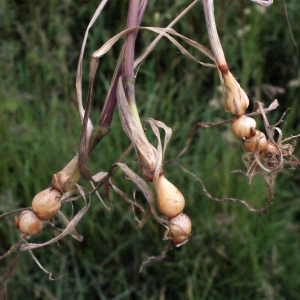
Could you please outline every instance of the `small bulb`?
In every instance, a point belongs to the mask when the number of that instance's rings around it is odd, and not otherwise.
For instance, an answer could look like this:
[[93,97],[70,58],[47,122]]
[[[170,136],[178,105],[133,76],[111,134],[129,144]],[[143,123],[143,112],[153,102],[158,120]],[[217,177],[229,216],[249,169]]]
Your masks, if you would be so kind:
[[169,226],[170,235],[174,244],[179,244],[185,242],[188,238],[191,233],[191,228],[192,226],[190,218],[185,214],[181,213],[175,217],[170,219]]
[[238,137],[241,138],[251,138],[251,137],[255,136],[256,132],[255,127],[256,129],[256,121],[252,118],[243,115],[233,121],[231,125],[232,132]]
[[162,213],[166,216],[170,218],[175,216],[179,214],[183,209],[185,205],[185,200],[181,192],[169,181],[162,175],[160,175],[154,184],[156,190],[158,207],[161,212]]
[[256,145],[259,152],[259,153],[263,152],[267,150],[268,142],[264,133],[258,130],[256,130],[256,132],[255,136],[245,139],[244,145],[246,149],[250,152],[254,152]]
[[42,229],[43,225],[43,224],[42,220],[39,219],[33,211],[25,210],[20,215],[18,225],[19,229],[23,235],[32,235],[38,232]]
[[228,108],[233,115],[239,116],[243,115],[249,105],[249,99],[247,95],[243,89],[242,89],[237,81],[234,77],[230,72],[223,74],[226,87],[226,98],[225,109]]
[[47,189],[42,191],[35,196],[32,202],[32,209],[41,220],[50,220],[56,215],[59,210],[61,206],[61,201],[60,203],[61,196],[61,192],[53,188],[49,188]]

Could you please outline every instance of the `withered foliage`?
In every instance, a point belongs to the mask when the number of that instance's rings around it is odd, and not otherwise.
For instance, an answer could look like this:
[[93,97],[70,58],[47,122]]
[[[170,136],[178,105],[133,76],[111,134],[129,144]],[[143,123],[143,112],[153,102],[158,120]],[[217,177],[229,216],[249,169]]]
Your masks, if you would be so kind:
[[[196,128],[206,128],[232,122],[233,119],[216,123],[207,123],[199,122],[190,131],[185,148],[181,151],[177,157],[168,162],[164,162],[164,155],[172,133],[171,129],[162,122],[151,118],[146,120],[157,139],[157,147],[153,146],[148,140],[146,135],[140,129],[126,93],[129,86],[134,91],[135,80],[133,77],[129,85],[122,71],[124,56],[124,46],[120,52],[120,56],[116,66],[112,82],[104,106],[101,118],[98,124],[94,126],[90,118],[92,108],[93,90],[97,69],[100,63],[99,59],[103,56],[120,40],[134,32],[147,30],[154,33],[158,36],[152,42],[133,63],[134,68],[138,68],[152,51],[161,38],[166,38],[185,56],[202,66],[215,68],[218,72],[222,83],[222,77],[216,61],[216,57],[207,48],[175,31],[171,27],[183,17],[199,1],[195,0],[165,28],[136,26],[127,28],[110,39],[101,47],[93,53],[90,62],[89,83],[86,103],[83,105],[82,78],[82,67],[84,53],[89,31],[107,3],[107,0],[102,0],[89,24],[84,37],[78,64],[76,80],[76,88],[79,113],[82,125],[79,154],[72,159],[72,170],[91,183],[92,189],[88,190],[78,185],[72,173],[66,185],[57,185],[62,193],[61,203],[71,203],[80,199],[84,199],[84,205],[75,215],[68,219],[60,210],[56,217],[64,227],[60,229],[54,221],[48,221],[44,223],[53,227],[60,233],[53,238],[47,241],[39,243],[29,243],[26,239],[22,239],[8,250],[0,259],[4,259],[16,249],[21,251],[11,262],[3,277],[0,289],[1,300],[7,299],[6,281],[10,278],[15,267],[22,253],[26,251],[30,252],[34,260],[43,271],[52,279],[52,273],[44,269],[33,254],[32,250],[50,245],[69,235],[81,242],[84,238],[74,229],[89,209],[91,201],[90,196],[95,193],[103,205],[109,211],[113,206],[108,192],[112,190],[130,205],[139,229],[144,226],[149,215],[167,229],[164,239],[170,240],[168,224],[170,219],[156,211],[157,204],[150,182],[158,178],[162,174],[164,163],[174,163],[199,182],[206,196],[210,199],[217,202],[229,201],[241,203],[253,212],[266,213],[274,195],[274,185],[277,173],[284,169],[295,169],[300,162],[293,154],[296,144],[295,140],[299,135],[284,138],[279,126],[284,116],[274,125],[270,126],[265,113],[277,108],[278,104],[275,100],[267,109],[263,109],[262,104],[258,103],[257,111],[248,115],[258,115],[262,116],[270,147],[267,152],[259,153],[257,148],[252,152],[245,153],[242,158],[247,171],[239,170],[233,171],[247,175],[250,184],[254,176],[262,176],[268,185],[267,200],[263,208],[257,210],[244,200],[229,198],[218,199],[209,193],[201,179],[180,165],[177,161],[188,149],[192,141]],[[119,115],[124,132],[132,144],[121,157],[117,159],[107,172],[101,171],[93,176],[89,170],[88,161],[89,155],[104,136],[109,133],[109,126],[101,122],[112,117],[115,107],[118,107]],[[114,183],[113,174],[117,168],[121,169],[125,178],[134,186],[133,197],[129,196]],[[143,175],[146,180],[134,172],[123,161],[126,156],[134,148]],[[150,262],[162,260],[166,254],[174,245],[171,241],[158,256],[151,256],[142,263],[140,271]],[[185,48],[182,43],[194,48],[202,55],[209,59],[209,63],[200,61]],[[147,201],[145,205],[138,203],[136,197],[136,190],[141,192]],[[272,0],[250,0],[266,7],[272,4]],[[56,184],[61,177],[63,173],[59,172],[53,176],[52,185]],[[15,211],[2,214],[0,218],[25,210],[21,209]],[[144,9],[148,1],[141,1],[140,12]],[[100,194],[100,188],[103,188],[103,193],[108,203],[104,202]],[[164,131],[164,138],[161,137],[160,131]]]

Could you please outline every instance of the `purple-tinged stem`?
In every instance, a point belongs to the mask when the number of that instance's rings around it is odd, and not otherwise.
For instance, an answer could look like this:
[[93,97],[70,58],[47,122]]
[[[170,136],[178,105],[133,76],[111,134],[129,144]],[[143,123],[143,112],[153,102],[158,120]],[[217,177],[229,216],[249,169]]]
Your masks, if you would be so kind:
[[[138,32],[133,31],[126,35],[125,42],[124,66],[124,77],[134,77],[134,62],[135,44],[137,33]],[[126,28],[130,28],[135,27],[138,25],[138,14],[140,5],[140,1],[138,0],[130,0],[129,5],[128,11],[127,18]]]
[[[115,107],[116,107],[116,94],[117,86],[119,78],[122,74],[122,72],[121,67],[120,67],[117,72],[111,89],[108,94],[106,102],[103,108],[102,113],[100,119],[98,123],[99,126],[109,128],[111,123]],[[144,0],[141,4],[138,13],[137,20],[137,24],[134,26],[140,26],[141,23],[143,18],[148,1],[149,0]],[[138,31],[134,31],[134,36],[133,43],[134,41],[133,47],[135,44],[135,40],[138,33]],[[129,22],[127,20],[127,24],[126,27],[128,28],[130,27],[127,27]],[[134,58],[134,50],[133,53],[133,60]],[[132,73],[133,71],[133,66],[132,68]]]
[[108,128],[110,127],[114,112],[116,105],[116,93],[118,80],[122,73],[121,68],[122,67],[120,67],[117,72],[113,82],[112,87],[107,98],[107,100],[104,107],[103,107],[100,119],[98,123],[99,126]]

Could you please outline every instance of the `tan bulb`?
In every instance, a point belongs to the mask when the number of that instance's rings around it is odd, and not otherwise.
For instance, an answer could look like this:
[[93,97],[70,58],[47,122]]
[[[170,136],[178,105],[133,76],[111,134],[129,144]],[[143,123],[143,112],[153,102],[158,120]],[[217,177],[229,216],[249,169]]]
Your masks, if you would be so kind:
[[157,197],[157,201],[159,210],[166,216],[170,218],[175,216],[179,214],[183,209],[185,205],[185,200],[181,192],[169,181],[163,176],[165,175],[160,175],[156,181],[154,183],[156,191]]
[[42,191],[35,196],[32,202],[32,209],[41,220],[50,220],[56,215],[59,210],[61,206],[61,201],[60,203],[61,196],[61,192],[53,188],[49,188],[47,189]]
[[181,213],[175,217],[170,219],[169,227],[170,233],[170,235],[174,244],[179,244],[185,242],[188,238],[191,233],[192,224],[190,218],[185,214]]
[[256,121],[252,118],[243,115],[233,121],[231,125],[232,132],[238,137],[241,138],[251,138],[251,137],[255,136],[256,132],[255,127],[256,129]]

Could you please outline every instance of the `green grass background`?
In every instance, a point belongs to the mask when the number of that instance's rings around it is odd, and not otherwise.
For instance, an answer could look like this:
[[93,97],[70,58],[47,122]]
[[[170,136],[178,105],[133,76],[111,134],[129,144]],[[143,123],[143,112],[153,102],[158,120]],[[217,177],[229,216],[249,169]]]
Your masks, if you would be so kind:
[[[162,240],[164,229],[149,216],[144,229],[138,229],[129,205],[112,192],[113,211],[107,212],[94,196],[88,212],[77,226],[77,231],[85,237],[81,244],[68,236],[55,245],[33,251],[42,264],[55,277],[64,276],[52,282],[38,267],[27,252],[23,255],[8,282],[9,299],[245,299],[300,299],[300,213],[299,170],[282,172],[277,178],[274,201],[266,215],[253,214],[239,203],[215,203],[205,196],[200,185],[189,175],[184,173],[175,165],[165,165],[165,174],[182,192],[186,199],[185,211],[192,219],[193,231],[188,243],[181,248],[170,251],[162,262],[149,265],[139,274],[140,264],[149,256],[159,254],[167,242]],[[33,195],[49,186],[52,175],[60,170],[78,151],[80,124],[76,103],[75,78],[78,57],[85,29],[97,5],[97,1],[13,1],[1,0],[0,5],[0,189],[0,213],[30,206]],[[273,124],[287,108],[292,107],[281,127],[286,136],[300,132],[299,119],[300,78],[299,71],[299,56],[289,31],[282,1],[277,0],[267,9],[262,9],[250,1],[215,0],[215,9],[219,32],[229,66],[251,98],[251,102],[262,101],[268,106],[275,97],[280,101],[280,108],[268,116]],[[198,121],[211,122],[223,120],[232,116],[223,111],[218,78],[215,70],[200,66],[185,57],[169,42],[163,39],[139,70],[136,85],[137,102],[142,119],[149,117],[163,121],[173,129],[173,135],[166,153],[166,160],[176,156],[184,146],[190,128]],[[242,175],[232,174],[232,170],[244,168],[241,158],[243,151],[241,141],[234,137],[228,125],[198,131],[189,150],[179,161],[186,168],[202,178],[208,190],[216,197],[234,197],[244,199],[257,208],[261,208],[266,198],[266,187],[262,179],[256,178],[250,186]],[[90,32],[84,64],[84,93],[87,88],[89,56],[109,38],[125,27],[128,1],[110,1]],[[106,171],[129,144],[115,113],[110,133],[97,147],[90,160],[92,172]],[[101,66],[97,74],[92,119],[97,123],[121,45],[120,41],[101,61]],[[147,26],[165,26],[190,2],[186,1],[158,1],[149,1],[143,24]],[[201,2],[174,28],[179,32],[209,48]],[[0,219],[0,253],[4,253],[20,237],[13,225],[13,216]],[[289,21],[296,42],[300,46],[300,1],[286,0]],[[31,238],[31,242],[43,242],[54,236],[55,230],[48,225],[42,232]],[[112,181],[130,195],[134,187],[117,172]],[[138,37],[137,54],[155,37],[153,33],[143,32]],[[11,260],[19,251],[15,251],[11,256],[0,262],[0,274],[3,275]],[[284,88],[285,93],[268,95],[264,91],[269,86]],[[138,172],[133,153],[125,162]],[[200,60],[208,61],[204,56],[188,48]],[[145,205],[145,199],[137,193],[137,201]],[[75,204],[75,209],[83,207],[83,200]],[[63,210],[70,213],[69,205],[64,205]],[[263,129],[261,121],[257,118],[258,128]]]

